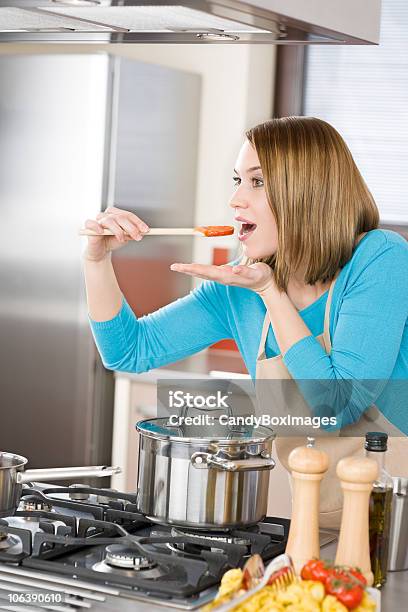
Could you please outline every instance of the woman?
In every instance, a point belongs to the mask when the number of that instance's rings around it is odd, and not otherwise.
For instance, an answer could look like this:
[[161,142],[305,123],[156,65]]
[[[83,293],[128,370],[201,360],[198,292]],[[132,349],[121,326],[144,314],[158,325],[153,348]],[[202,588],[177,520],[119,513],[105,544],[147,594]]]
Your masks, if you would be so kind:
[[110,260],[110,253],[131,239],[140,240],[148,228],[140,218],[128,212],[112,207],[85,225],[101,234],[104,228],[113,230],[115,237],[90,237],[85,257],[85,270],[91,327],[105,366],[110,369],[140,372],[179,360],[224,338],[234,338],[252,377],[337,380],[352,379],[356,384],[367,379],[385,381],[346,398],[340,409],[344,424],[358,421],[362,413],[375,402],[381,413],[403,433],[408,434],[407,404],[387,394],[387,380],[408,379],[408,243],[397,233],[378,229],[379,215],[374,201],[344,141],[334,128],[324,121],[310,117],[289,117],[268,121],[250,130],[238,156],[234,177],[235,187],[230,204],[241,227],[239,238],[245,258],[237,265],[214,266],[174,263],[172,270],[205,279],[204,283],[188,295],[138,320],[122,296]]

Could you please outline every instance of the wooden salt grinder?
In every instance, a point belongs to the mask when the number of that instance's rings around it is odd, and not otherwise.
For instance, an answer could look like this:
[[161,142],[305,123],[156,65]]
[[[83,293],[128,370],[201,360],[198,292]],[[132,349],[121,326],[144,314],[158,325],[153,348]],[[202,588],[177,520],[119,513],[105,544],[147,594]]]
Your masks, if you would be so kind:
[[335,563],[339,565],[347,565],[359,567],[364,575],[370,587],[373,583],[373,575],[371,569],[369,543],[369,501],[373,483],[378,476],[378,468],[377,463],[370,459],[361,457],[346,457],[338,462],[336,471],[341,483],[344,499],[339,541]]
[[299,574],[304,564],[313,557],[319,557],[320,553],[319,538],[319,517],[320,483],[329,465],[328,454],[313,447],[313,442],[304,447],[296,447],[289,455],[288,462],[292,475],[292,516],[286,551],[292,559],[297,574]]

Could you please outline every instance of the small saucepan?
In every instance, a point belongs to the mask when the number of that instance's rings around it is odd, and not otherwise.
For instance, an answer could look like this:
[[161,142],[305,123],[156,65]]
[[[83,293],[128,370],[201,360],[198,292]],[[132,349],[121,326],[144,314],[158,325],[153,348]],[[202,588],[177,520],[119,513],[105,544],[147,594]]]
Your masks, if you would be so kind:
[[20,500],[23,484],[28,482],[37,481],[53,481],[62,479],[75,480],[81,479],[87,477],[105,477],[122,472],[120,467],[95,466],[83,467],[37,469],[23,470],[29,459],[19,455],[7,452],[0,452],[0,517],[12,516],[17,508]]

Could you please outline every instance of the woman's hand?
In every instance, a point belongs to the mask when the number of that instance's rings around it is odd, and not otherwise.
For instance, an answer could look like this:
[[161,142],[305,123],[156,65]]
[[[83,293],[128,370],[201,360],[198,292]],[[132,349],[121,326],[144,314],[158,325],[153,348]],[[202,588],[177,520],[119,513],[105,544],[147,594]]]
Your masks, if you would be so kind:
[[184,273],[193,276],[204,279],[211,280],[227,285],[232,285],[250,289],[261,295],[270,288],[274,288],[275,286],[272,269],[266,263],[258,262],[248,266],[244,265],[238,265],[234,266],[228,265],[214,266],[216,265],[188,264],[176,263],[171,265],[171,270]]
[[[132,239],[138,241],[140,241],[149,228],[141,219],[131,212],[114,207],[108,207],[104,212],[97,215],[95,220],[89,218],[85,223],[85,227],[102,235],[88,237],[88,244],[85,256],[87,260],[96,262],[101,261],[105,258],[107,254],[119,248]],[[103,236],[103,229],[107,229],[113,232],[114,236]]]

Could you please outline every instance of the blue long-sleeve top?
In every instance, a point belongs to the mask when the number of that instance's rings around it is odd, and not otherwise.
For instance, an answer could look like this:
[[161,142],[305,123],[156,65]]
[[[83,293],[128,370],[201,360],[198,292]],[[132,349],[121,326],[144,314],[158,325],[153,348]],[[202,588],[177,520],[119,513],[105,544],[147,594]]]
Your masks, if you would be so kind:
[[[337,381],[355,380],[357,391],[351,399],[347,396],[347,417],[343,423],[357,421],[364,410],[373,403],[397,427],[408,435],[408,275],[408,242],[397,233],[389,230],[376,229],[367,233],[355,248],[352,257],[340,271],[334,287],[330,316],[331,353],[327,355],[315,337],[323,332],[324,314],[328,291],[299,313],[312,335],[303,338],[290,347],[282,358],[292,378],[299,381],[313,379]],[[235,340],[251,376],[255,380],[256,359],[266,308],[261,297],[251,290],[233,286],[227,286],[211,281],[206,281],[187,295],[148,315],[137,318],[125,300],[119,313],[111,320],[100,322],[90,321],[93,334],[105,367],[112,370],[141,373],[182,359],[205,348],[222,339],[231,338]],[[266,343],[266,358],[278,355],[280,351],[271,326]],[[395,391],[397,381],[406,381],[401,393]],[[363,385],[366,380],[377,380],[379,384]],[[362,380],[360,393],[358,382]]]

